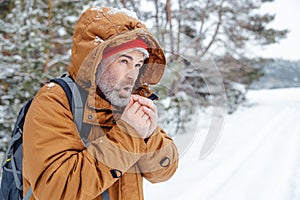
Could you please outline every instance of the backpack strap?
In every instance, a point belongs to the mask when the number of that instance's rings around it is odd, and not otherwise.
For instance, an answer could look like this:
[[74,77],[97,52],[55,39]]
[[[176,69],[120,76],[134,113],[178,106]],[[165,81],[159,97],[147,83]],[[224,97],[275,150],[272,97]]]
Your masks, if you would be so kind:
[[[21,109],[16,120],[14,129],[12,133],[12,137],[9,143],[5,154],[4,155],[1,168],[4,169],[6,164],[10,161],[11,169],[6,167],[6,170],[12,173],[16,188],[20,191],[23,191],[22,177],[20,180],[19,176],[21,172],[20,167],[22,163],[18,162],[18,161],[21,155],[22,157],[22,151],[20,154],[20,150],[23,148],[21,147],[20,149],[19,143],[20,138],[22,138],[24,121],[25,117],[26,114],[31,104],[32,100],[31,98]],[[17,159],[15,159],[15,152],[17,155]]]
[[30,187],[26,193],[23,199],[21,200],[29,200],[30,196],[31,198],[32,192],[32,187]]
[[7,161],[11,163],[11,169],[7,169],[7,170],[12,172],[14,179],[16,188],[21,191],[23,190],[22,180],[18,177],[18,173],[20,173],[19,169],[18,171],[17,168],[16,163],[14,155],[14,149],[13,145],[22,137],[22,131],[20,128],[20,132],[19,130],[15,135],[14,134],[10,142],[2,162],[2,168],[4,168]]
[[[9,143],[5,154],[4,154],[5,156],[2,161],[2,169],[8,159],[12,160],[11,159],[9,156],[13,150],[13,145],[14,145],[16,141],[18,141],[20,137],[22,137],[23,128],[24,122],[24,116],[25,116],[27,112],[29,107],[30,107],[32,100],[31,98],[22,108],[19,113],[17,119],[15,123],[15,125],[19,124],[19,126],[15,126],[13,132],[11,140]],[[15,133],[17,134],[14,134]]]
[[71,110],[73,114],[74,120],[78,129],[79,133],[80,132],[82,127],[83,111],[83,103],[81,97],[80,92],[76,84],[69,76],[65,76],[57,79],[54,79],[53,81],[59,84],[64,90],[68,98],[69,103]]
[[83,124],[82,119],[83,121],[84,105],[82,100],[82,96],[79,89],[77,85],[71,77],[66,75],[59,78],[53,79],[49,81],[54,82],[58,84],[62,87],[66,94],[70,107],[71,111],[73,114],[74,121],[75,123],[81,138],[84,143],[86,147],[90,144],[89,143],[87,139],[91,126],[87,124]]
[[[50,82],[54,82],[60,85],[63,89],[66,94],[70,107],[72,114],[73,112],[74,121],[79,132],[81,133],[83,125],[82,121],[83,119],[83,113],[84,107],[82,99],[83,98],[77,85],[71,77],[67,75],[63,75],[62,77],[50,80]],[[32,98],[23,110],[23,112],[27,112],[28,109],[32,101]],[[18,124],[20,119],[22,119],[25,114],[26,113],[21,113],[21,116],[18,118],[16,123]],[[21,126],[21,130],[23,127],[24,121],[23,120]],[[84,136],[89,136],[85,134]],[[16,127],[14,128],[18,128],[20,127]]]
[[107,189],[101,194],[103,195],[101,195],[103,200],[110,200],[110,195],[109,197],[108,189]]
[[[82,122],[83,118],[84,104],[83,106],[82,96],[79,89],[77,85],[71,77],[67,75],[63,75],[62,77],[50,80],[50,82],[54,82],[60,85],[63,89],[66,94],[74,120],[75,123],[81,138],[86,148],[89,144],[89,143],[87,139],[91,126]],[[29,200],[32,194],[32,188],[30,187],[28,191],[26,193],[23,199],[24,200]]]
[[[56,79],[50,80],[57,83],[64,89],[64,90],[68,98],[69,105],[72,112],[73,113],[74,121],[80,134],[81,138],[84,143],[86,147],[90,144],[89,143],[87,139],[88,136],[90,131],[91,125],[90,125],[86,123],[82,123],[83,117],[84,106],[82,100],[83,95],[81,95],[80,91],[77,85],[71,77],[67,75],[63,75],[62,77]],[[105,200],[110,200],[108,190],[105,190],[102,194],[102,199]],[[30,189],[26,195],[31,192],[32,193],[31,187]],[[29,200],[25,198],[24,198],[24,200]]]

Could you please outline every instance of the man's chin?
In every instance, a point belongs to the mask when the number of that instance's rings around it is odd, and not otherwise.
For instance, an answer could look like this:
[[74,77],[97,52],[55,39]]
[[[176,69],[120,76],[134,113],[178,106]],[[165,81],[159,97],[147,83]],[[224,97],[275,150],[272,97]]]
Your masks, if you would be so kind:
[[125,98],[120,96],[119,97],[111,99],[111,104],[117,107],[124,107],[128,105],[126,104],[128,104],[130,100],[130,96]]
[[131,92],[127,92],[126,90],[117,91],[115,90],[111,92],[110,93],[110,94],[106,96],[108,100],[109,100],[111,104],[117,107],[124,107],[129,103],[131,96]]

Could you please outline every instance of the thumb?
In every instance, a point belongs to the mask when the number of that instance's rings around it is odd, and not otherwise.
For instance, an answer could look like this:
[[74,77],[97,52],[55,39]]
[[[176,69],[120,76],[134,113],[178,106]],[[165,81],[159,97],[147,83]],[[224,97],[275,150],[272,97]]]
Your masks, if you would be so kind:
[[131,95],[129,103],[127,105],[124,110],[125,111],[126,111],[133,105],[134,101],[133,97]]

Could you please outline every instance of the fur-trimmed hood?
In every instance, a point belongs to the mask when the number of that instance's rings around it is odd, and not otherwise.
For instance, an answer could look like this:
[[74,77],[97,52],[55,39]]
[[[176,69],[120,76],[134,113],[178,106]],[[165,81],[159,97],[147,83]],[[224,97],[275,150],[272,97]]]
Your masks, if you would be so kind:
[[95,95],[94,92],[96,91],[95,76],[98,66],[102,59],[102,55],[105,48],[119,45],[126,42],[139,38],[143,39],[148,45],[149,58],[142,69],[136,83],[136,88],[137,88],[143,85],[153,85],[159,82],[164,72],[166,65],[166,59],[163,51],[154,36],[150,33],[142,22],[136,18],[135,13],[129,11],[124,9],[119,10],[119,9],[104,7],[91,7],[82,14],[77,23],[74,30],[72,52],[72,60],[69,66],[68,70],[73,79],[82,87],[89,90],[89,95]]

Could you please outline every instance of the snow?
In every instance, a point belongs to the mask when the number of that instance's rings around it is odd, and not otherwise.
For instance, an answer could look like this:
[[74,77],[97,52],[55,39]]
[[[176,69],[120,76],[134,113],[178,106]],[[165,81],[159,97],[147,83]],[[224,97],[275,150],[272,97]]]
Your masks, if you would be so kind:
[[105,41],[98,36],[97,37],[96,35],[94,44],[97,45],[100,43],[104,42]]
[[78,16],[66,16],[64,19],[64,20],[73,24],[75,24],[77,22],[78,18]]
[[[110,10],[106,13],[109,15],[114,15],[120,13],[121,13],[133,18],[138,19],[137,14],[133,11],[129,10],[125,8],[118,9],[118,8],[109,7]],[[91,10],[95,10],[99,12],[103,12],[102,9],[102,7],[100,6],[95,6],[91,8]]]
[[96,10],[94,11],[102,12],[102,7],[100,6],[96,6],[92,8],[90,9],[92,10]]
[[[174,200],[181,200],[185,199],[194,200],[264,200],[268,199],[277,200],[300,200],[300,125],[299,121],[300,117],[300,88],[291,88],[287,89],[261,90],[253,90],[247,93],[247,97],[248,101],[238,111],[231,115],[226,115],[221,138],[213,151],[203,160],[199,159],[199,155],[204,136],[210,126],[211,112],[207,110],[207,113],[199,112],[191,124],[198,123],[198,134],[193,138],[193,142],[186,146],[186,151],[180,151],[181,154],[178,169],[174,176],[168,181],[163,183],[153,184],[145,181],[145,199],[150,200],[154,199],[159,200],[171,199]],[[188,144],[183,140],[176,138],[175,143],[182,148],[182,144]],[[192,130],[195,125],[190,127]],[[194,131],[186,131],[189,133]]]
[[248,101],[233,114],[225,116],[225,121],[223,125],[222,136],[213,151],[204,159],[199,159],[200,151],[206,134],[209,130],[213,112],[212,108],[205,110],[199,110],[189,123],[190,123],[189,129],[186,134],[176,135],[174,139],[179,149],[180,155],[179,167],[174,176],[168,181],[163,183],[153,184],[145,181],[145,200],[163,200],[167,199],[178,200],[287,200],[300,200],[300,125],[299,121],[300,117],[300,88],[290,88],[288,89],[260,90],[253,90],[247,93],[247,97]]
[[138,19],[137,14],[133,11],[127,10],[129,9],[121,8],[122,9],[114,8],[110,8],[112,9],[107,12],[107,13],[111,15],[117,14],[120,13],[124,14],[132,18]]
[[58,30],[58,34],[59,36],[63,36],[67,35],[67,33],[65,29],[66,28],[60,27]]
[[143,12],[153,12],[155,10],[155,6],[152,2],[148,1],[141,1],[140,3],[140,7],[143,8]]

